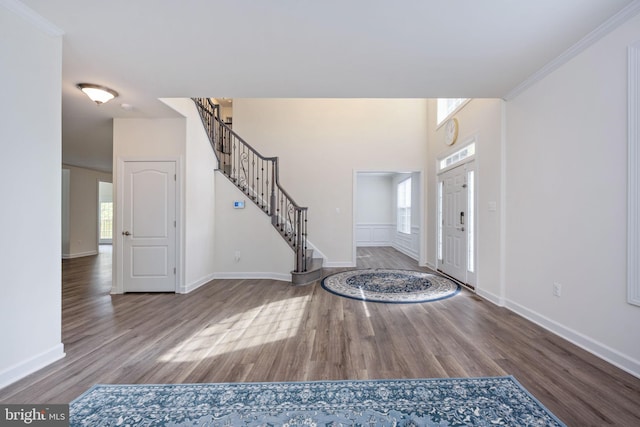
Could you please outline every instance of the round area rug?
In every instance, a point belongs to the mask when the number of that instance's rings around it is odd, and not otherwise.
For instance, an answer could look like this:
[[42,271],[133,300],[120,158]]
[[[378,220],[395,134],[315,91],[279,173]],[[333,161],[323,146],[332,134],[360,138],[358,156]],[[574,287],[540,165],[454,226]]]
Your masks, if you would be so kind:
[[340,296],[371,302],[396,303],[414,303],[434,301],[448,298],[457,294],[460,290],[460,286],[447,278],[437,275],[417,271],[386,269],[369,269],[365,270],[354,270],[335,273],[324,278],[321,283],[323,288],[330,292]]

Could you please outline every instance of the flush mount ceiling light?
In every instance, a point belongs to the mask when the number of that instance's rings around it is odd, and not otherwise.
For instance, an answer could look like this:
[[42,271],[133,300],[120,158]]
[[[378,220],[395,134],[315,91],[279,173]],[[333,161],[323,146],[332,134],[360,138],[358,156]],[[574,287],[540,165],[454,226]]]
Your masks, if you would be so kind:
[[91,100],[95,102],[99,105],[105,103],[114,98],[118,96],[117,92],[113,90],[103,86],[93,84],[81,83],[76,86],[88,96]]

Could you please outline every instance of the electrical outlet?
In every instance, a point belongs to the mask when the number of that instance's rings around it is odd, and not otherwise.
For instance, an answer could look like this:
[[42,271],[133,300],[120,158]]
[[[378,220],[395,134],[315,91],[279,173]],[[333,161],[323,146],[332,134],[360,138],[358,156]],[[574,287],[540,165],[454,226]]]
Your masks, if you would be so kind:
[[240,261],[240,251],[235,251],[235,254],[234,259],[236,263]]
[[559,283],[554,282],[553,287],[553,295],[557,297],[561,297],[562,289],[562,285]]

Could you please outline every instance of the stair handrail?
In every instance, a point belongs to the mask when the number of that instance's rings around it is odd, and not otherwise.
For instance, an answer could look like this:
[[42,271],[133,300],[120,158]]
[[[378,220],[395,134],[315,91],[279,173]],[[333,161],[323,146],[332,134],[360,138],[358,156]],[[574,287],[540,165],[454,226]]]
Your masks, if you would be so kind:
[[307,216],[308,208],[299,206],[279,182],[279,158],[263,156],[228,126],[220,117],[220,105],[216,104],[209,98],[193,98],[206,131],[208,138],[218,162],[218,169],[233,183],[242,191],[264,212],[271,217],[271,223],[294,251],[296,256],[294,272],[306,272],[308,267],[306,254],[307,248]]

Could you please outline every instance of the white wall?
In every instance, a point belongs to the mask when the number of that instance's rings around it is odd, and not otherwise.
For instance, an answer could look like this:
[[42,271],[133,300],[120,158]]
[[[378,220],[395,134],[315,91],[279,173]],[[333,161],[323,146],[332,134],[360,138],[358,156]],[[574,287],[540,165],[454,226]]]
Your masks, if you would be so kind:
[[0,102],[0,136],[4,161],[1,170],[0,189],[3,207],[0,211],[0,221],[3,225],[3,233],[0,242],[0,269],[2,273],[0,305],[0,334],[2,341],[0,355],[0,388],[64,356],[61,332],[61,90],[62,42],[61,36],[45,33],[0,6],[0,80],[2,87]]
[[[143,119],[121,119],[115,118],[113,124],[113,173],[114,213],[118,213],[119,191],[119,182],[124,160],[176,160],[179,189],[176,194],[179,208],[178,219],[179,224],[177,233],[179,253],[183,255],[178,265],[178,287],[184,287],[184,234],[185,224],[182,220],[184,216],[184,163],[186,140],[186,122],[183,118]],[[123,286],[122,279],[119,273],[122,262],[121,238],[118,214],[114,215],[113,255],[113,293],[123,293]]]
[[395,232],[395,224],[394,203],[392,183],[392,173],[368,173],[357,173],[355,209],[356,227],[356,246],[391,246],[393,233]]
[[353,201],[354,171],[370,171],[393,170],[422,171],[426,154],[427,125],[426,120],[426,101],[422,99],[234,99],[234,131],[265,156],[279,156],[281,163],[280,181],[298,204],[309,207],[309,240],[327,257],[329,266],[354,266],[356,261],[353,256]]
[[111,182],[111,174],[67,165],[63,165],[64,169],[69,170],[70,181],[69,196],[69,245],[68,252],[62,252],[62,258],[73,258],[98,254],[98,181]]
[[217,161],[193,101],[185,98],[162,99],[167,104],[185,117],[186,123],[185,157],[184,210],[184,285],[181,292],[188,292],[206,283],[212,279],[215,268],[215,226],[216,222],[215,209],[215,170],[217,166]]
[[[475,160],[477,193],[476,208],[476,220],[477,234],[476,259],[477,273],[475,286],[478,292],[498,303],[502,303],[504,296],[502,277],[503,259],[502,231],[501,226],[503,206],[503,148],[504,144],[503,129],[504,124],[503,113],[504,101],[496,99],[473,99],[455,115],[459,122],[459,132],[457,142],[452,146],[447,146],[444,141],[444,126],[436,127],[436,100],[429,100],[429,141],[427,191],[428,196],[427,227],[428,242],[427,251],[427,261],[430,266],[436,266],[437,252],[436,225],[437,219],[437,160],[456,151],[467,142],[476,140],[476,156]],[[489,209],[490,202],[495,202],[496,210]]]
[[[291,272],[294,268],[294,252],[283,239],[271,224],[271,218],[268,216],[230,182],[225,176],[218,172],[215,181],[216,197],[215,216],[217,225],[215,235],[215,276],[219,278],[272,278],[278,280],[291,281]],[[245,209],[234,209],[233,205],[234,201],[245,201]],[[235,259],[238,253],[240,258]]]
[[[507,104],[507,168],[506,277],[508,306],[626,369],[640,376],[640,307],[630,305],[626,301],[627,46],[640,39],[640,15],[629,21]],[[562,284],[562,297],[555,297],[552,291],[554,282]]]

